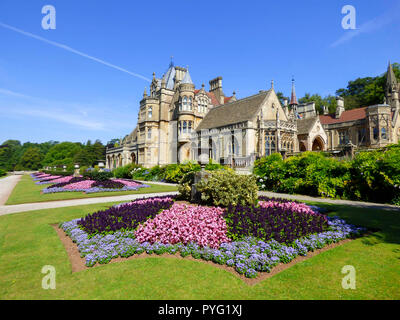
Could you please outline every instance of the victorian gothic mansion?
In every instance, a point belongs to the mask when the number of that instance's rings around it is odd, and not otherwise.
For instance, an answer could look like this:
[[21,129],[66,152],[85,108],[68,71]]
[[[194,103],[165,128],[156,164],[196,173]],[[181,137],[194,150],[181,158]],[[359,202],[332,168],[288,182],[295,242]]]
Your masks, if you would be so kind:
[[325,111],[321,116],[315,111],[315,103],[299,104],[297,100],[293,81],[290,102],[286,101],[282,105],[277,96],[272,83],[270,89],[242,99],[237,99],[234,91],[232,96],[225,96],[222,87],[222,78],[218,77],[210,81],[208,92],[203,83],[200,89],[196,89],[187,69],[171,64],[165,74],[159,79],[153,74],[149,95],[145,90],[140,105],[137,124],[133,131],[123,139],[117,147],[107,148],[106,157],[106,168],[113,168],[133,163],[148,167],[199,159],[201,153],[217,162],[245,167],[250,167],[255,159],[276,152],[286,155],[309,150],[318,151],[325,150],[338,151],[350,143],[358,147],[376,148],[392,143],[397,143],[400,135],[400,109],[399,96],[400,86],[389,63],[387,75],[385,101],[381,104],[349,110],[345,110],[343,98],[337,96],[337,109],[335,114],[329,114]]

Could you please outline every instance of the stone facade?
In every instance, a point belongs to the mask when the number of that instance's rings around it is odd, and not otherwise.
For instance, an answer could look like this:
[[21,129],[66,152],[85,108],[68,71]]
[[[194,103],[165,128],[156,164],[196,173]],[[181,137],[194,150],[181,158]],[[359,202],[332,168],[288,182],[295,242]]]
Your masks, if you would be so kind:
[[166,73],[159,79],[153,74],[149,95],[145,89],[140,105],[137,124],[133,131],[123,139],[118,147],[107,148],[106,161],[106,168],[115,168],[131,163],[136,163],[146,167],[183,162],[187,160],[198,160],[202,153],[216,162],[233,165],[237,168],[249,168],[256,158],[278,152],[285,156],[304,151],[341,150],[350,143],[358,147],[377,148],[397,141],[400,134],[400,120],[398,114],[400,110],[399,96],[400,88],[389,63],[386,96],[384,104],[350,110],[345,110],[343,98],[337,97],[338,106],[336,114],[317,115],[314,103],[298,104],[293,80],[292,85],[292,93],[290,103],[281,104],[276,94],[272,83],[270,90],[262,90],[257,94],[237,100],[234,92],[232,96],[226,97],[222,89],[222,78],[218,77],[209,81],[210,89],[206,91],[203,83],[200,89],[196,89],[186,68],[175,66],[171,63]]

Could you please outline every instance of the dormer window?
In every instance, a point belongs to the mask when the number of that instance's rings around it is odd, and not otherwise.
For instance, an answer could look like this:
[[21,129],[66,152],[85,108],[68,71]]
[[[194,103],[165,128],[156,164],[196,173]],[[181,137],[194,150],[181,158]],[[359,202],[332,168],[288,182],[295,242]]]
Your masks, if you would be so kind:
[[200,98],[198,102],[198,112],[201,113],[206,113],[207,111],[207,104],[208,104],[206,100],[207,99]]

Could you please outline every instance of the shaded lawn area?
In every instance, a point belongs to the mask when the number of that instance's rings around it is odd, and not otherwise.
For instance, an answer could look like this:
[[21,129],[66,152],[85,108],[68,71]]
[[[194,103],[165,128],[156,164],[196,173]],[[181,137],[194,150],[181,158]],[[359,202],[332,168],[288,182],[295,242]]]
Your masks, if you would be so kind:
[[[69,259],[63,246],[51,224],[82,217],[89,213],[109,207],[112,203],[32,211],[0,216],[0,299],[248,299],[400,299],[400,216],[398,212],[369,209],[358,209],[328,204],[320,205],[335,211],[329,214],[345,218],[348,222],[380,230],[366,237],[357,239],[313,257],[253,286],[249,286],[234,275],[222,269],[197,261],[169,258],[153,257],[108,264],[78,272],[72,274]],[[56,270],[56,290],[45,290],[40,287],[44,276],[41,272],[43,265],[53,265]],[[344,290],[341,285],[344,275],[340,270],[346,265],[353,265],[356,270],[356,290]]]
[[136,194],[155,193],[162,192],[177,191],[177,187],[173,186],[152,184],[147,182],[143,183],[151,186],[148,188],[141,188],[136,191],[127,191],[103,192],[87,194],[80,192],[63,192],[47,194],[41,194],[40,192],[49,185],[36,185],[30,175],[24,175],[18,183],[7,200],[6,205],[12,205],[16,204],[40,202],[75,199],[76,199],[111,196],[116,196],[132,194]]

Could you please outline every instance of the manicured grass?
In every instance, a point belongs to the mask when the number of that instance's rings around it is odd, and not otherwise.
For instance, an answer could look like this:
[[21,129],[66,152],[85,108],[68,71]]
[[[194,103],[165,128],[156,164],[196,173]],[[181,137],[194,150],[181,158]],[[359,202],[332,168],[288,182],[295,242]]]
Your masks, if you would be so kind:
[[148,182],[144,183],[150,185],[150,188],[141,188],[136,191],[108,192],[103,192],[87,194],[80,192],[64,192],[48,194],[42,194],[39,192],[50,185],[36,185],[30,175],[23,175],[11,194],[6,203],[6,205],[12,205],[16,204],[40,202],[75,199],[111,196],[115,196],[133,194],[139,194],[163,192],[173,191],[177,191],[177,187],[173,186],[152,184]]
[[[51,224],[67,221],[110,206],[110,203],[34,211],[0,216],[0,299],[400,299],[400,212],[352,208],[328,204],[320,205],[335,211],[329,215],[337,215],[352,223],[378,229],[372,235],[352,241],[311,258],[253,286],[249,286],[229,272],[198,261],[180,259],[153,257],[108,264],[78,272],[72,274],[69,260],[65,250]],[[44,265],[53,265],[56,270],[56,290],[42,290],[41,283],[44,276],[40,271]],[[353,265],[356,270],[356,290],[344,290],[341,285],[343,275],[340,270],[346,265]]]

